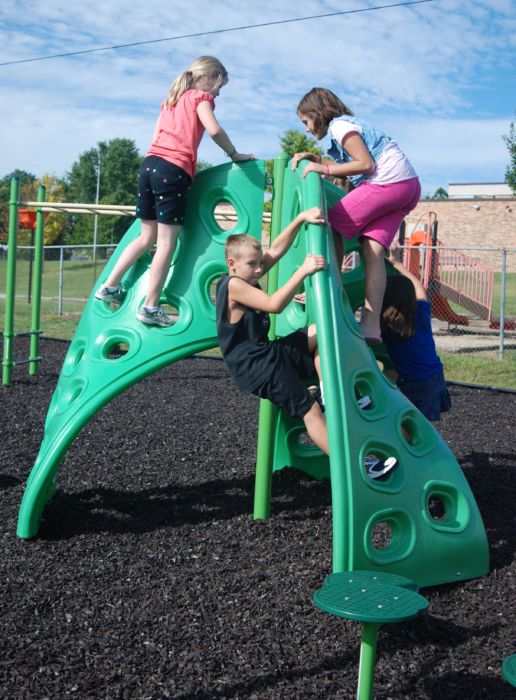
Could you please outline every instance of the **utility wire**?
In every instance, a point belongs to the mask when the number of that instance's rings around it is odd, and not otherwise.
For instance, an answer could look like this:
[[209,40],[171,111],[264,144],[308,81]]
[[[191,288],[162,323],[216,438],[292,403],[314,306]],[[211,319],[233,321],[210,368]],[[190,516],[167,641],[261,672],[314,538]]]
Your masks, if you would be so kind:
[[436,1],[434,0],[408,0],[410,1],[378,6],[302,17],[254,24],[180,35],[164,38],[96,48],[38,57],[4,62],[0,63],[0,67],[5,66],[73,56],[103,51],[113,50],[175,40],[205,36],[258,28],[310,20],[365,12],[425,3]]

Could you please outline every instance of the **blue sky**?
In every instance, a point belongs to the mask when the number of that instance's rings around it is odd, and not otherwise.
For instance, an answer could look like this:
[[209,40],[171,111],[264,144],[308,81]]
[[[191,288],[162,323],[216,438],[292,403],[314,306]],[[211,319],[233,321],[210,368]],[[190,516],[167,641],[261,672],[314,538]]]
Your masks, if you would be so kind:
[[[47,172],[63,176],[82,152],[103,141],[118,137],[133,139],[142,154],[147,150],[160,103],[173,79],[199,54],[217,55],[227,68],[231,79],[217,100],[216,114],[240,151],[271,159],[279,152],[279,138],[288,128],[302,129],[294,110],[301,96],[314,85],[330,88],[361,117],[384,129],[397,141],[415,166],[427,195],[452,182],[503,182],[510,157],[502,137],[516,118],[516,3],[512,0],[435,0],[425,3],[162,42],[62,58],[0,66],[0,103],[3,109],[0,136],[0,178],[18,167],[39,176]],[[295,3],[279,0],[252,3],[206,0],[149,0],[145,3],[49,0],[2,0],[0,7],[0,63],[95,48],[254,24],[390,4],[388,0],[299,0]],[[215,164],[225,161],[222,152],[205,135],[198,157]]]

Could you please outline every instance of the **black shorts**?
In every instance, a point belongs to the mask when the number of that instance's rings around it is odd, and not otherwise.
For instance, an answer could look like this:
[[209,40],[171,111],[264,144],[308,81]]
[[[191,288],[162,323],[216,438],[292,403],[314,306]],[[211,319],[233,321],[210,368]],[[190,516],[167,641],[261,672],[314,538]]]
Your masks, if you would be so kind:
[[316,373],[312,355],[308,352],[308,337],[306,328],[273,341],[278,344],[278,363],[270,376],[262,385],[252,392],[262,398],[266,398],[281,408],[291,417],[302,418],[316,401],[308,391],[304,380],[315,377]]
[[192,182],[192,178],[180,167],[158,156],[147,156],[144,160],[139,171],[138,187],[136,207],[136,216],[141,219],[148,220],[156,220],[160,223],[182,225],[184,221],[188,189]]

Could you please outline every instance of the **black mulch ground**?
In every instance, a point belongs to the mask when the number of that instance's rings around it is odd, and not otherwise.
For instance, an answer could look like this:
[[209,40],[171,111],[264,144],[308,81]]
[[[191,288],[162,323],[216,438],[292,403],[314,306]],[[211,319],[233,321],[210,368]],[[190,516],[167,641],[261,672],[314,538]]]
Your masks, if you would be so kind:
[[[50,340],[42,342],[43,365],[40,375],[29,380],[26,367],[16,368],[13,385],[0,390],[2,410],[0,477],[1,494],[0,561],[1,618],[0,697],[10,700],[113,699],[303,698],[354,698],[357,680],[359,625],[323,614],[312,605],[311,595],[331,568],[331,515],[329,483],[311,480],[291,469],[273,477],[273,518],[259,523],[251,519],[258,401],[238,396],[220,360],[192,359],[166,369],[135,386],[98,414],[76,439],[62,465],[56,498],[47,506],[39,537],[27,543],[15,537],[17,513],[25,482],[38,451],[47,407],[68,345]],[[375,680],[376,699],[515,698],[515,690],[501,679],[501,659],[515,652],[515,439],[516,395],[452,386],[453,410],[441,422],[438,428],[455,453],[477,499],[488,533],[493,562],[488,577],[421,591],[430,599],[429,612],[409,623],[381,628]],[[27,353],[19,338],[16,352]]]

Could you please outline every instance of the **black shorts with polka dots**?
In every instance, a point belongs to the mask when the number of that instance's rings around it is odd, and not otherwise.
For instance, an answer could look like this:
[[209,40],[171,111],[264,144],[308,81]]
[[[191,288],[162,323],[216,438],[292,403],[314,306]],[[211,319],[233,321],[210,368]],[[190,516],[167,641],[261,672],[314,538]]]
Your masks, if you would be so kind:
[[158,156],[146,156],[139,170],[138,189],[136,207],[136,217],[145,220],[156,220],[160,223],[183,225],[188,191],[193,179],[180,167]]

